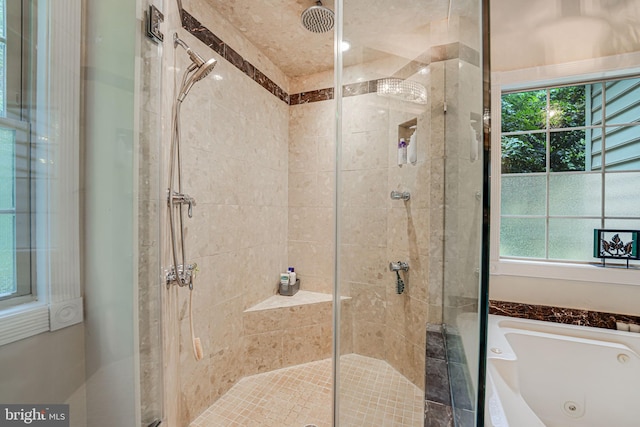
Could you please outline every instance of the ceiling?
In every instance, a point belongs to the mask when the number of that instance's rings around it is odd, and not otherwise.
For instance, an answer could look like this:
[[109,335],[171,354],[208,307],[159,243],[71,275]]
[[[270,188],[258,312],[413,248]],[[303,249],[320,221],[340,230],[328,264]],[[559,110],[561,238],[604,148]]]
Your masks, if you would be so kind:
[[545,0],[543,8],[539,2],[524,0],[491,0],[491,59],[492,69],[496,71],[512,70],[552,64],[557,64],[640,51],[640,0]]
[[[301,15],[304,10],[317,3],[313,0],[204,0],[214,9],[223,16],[289,77],[310,75],[333,68],[333,31],[321,34],[312,33],[301,25]],[[430,21],[446,19],[450,0],[350,0],[344,2],[344,39],[349,41],[352,47],[344,56],[345,65],[373,60],[389,54],[413,59],[420,55],[427,45]],[[323,6],[335,11],[334,0],[322,1]],[[467,2],[471,0],[458,0],[458,3]]]
[[[640,50],[640,0],[546,0],[542,2],[527,0],[490,0],[491,18],[492,65],[496,70],[522,68]],[[478,8],[478,0],[344,0],[344,38],[353,46],[344,56],[345,65],[365,62],[391,55],[413,60],[431,45],[431,22],[446,20],[448,15],[466,15]],[[323,34],[312,33],[303,28],[299,18],[305,9],[316,4],[315,0],[203,0],[223,16],[289,77],[296,77],[310,75],[333,68],[333,30]],[[335,10],[334,0],[325,0],[322,5]]]

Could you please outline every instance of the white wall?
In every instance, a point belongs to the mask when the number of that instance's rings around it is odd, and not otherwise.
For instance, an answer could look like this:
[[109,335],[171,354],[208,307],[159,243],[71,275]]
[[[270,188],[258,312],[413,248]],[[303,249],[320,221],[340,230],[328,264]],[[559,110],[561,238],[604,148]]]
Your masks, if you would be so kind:
[[0,347],[0,402],[20,404],[29,403],[69,403],[72,426],[84,426],[84,370],[84,326],[79,324],[53,332],[47,332]]
[[543,4],[526,0],[491,0],[491,63],[493,71],[514,70],[552,64],[559,64],[638,51],[639,38],[637,29],[640,24],[640,3],[635,0],[605,1],[579,0],[545,0]]
[[[492,299],[530,304],[571,308],[631,315],[638,316],[638,307],[637,303],[640,299],[640,286],[620,284],[591,282],[576,280],[546,279],[530,277],[510,276],[497,276],[493,275],[490,282],[491,290],[490,294]],[[632,273],[638,275],[637,271]]]

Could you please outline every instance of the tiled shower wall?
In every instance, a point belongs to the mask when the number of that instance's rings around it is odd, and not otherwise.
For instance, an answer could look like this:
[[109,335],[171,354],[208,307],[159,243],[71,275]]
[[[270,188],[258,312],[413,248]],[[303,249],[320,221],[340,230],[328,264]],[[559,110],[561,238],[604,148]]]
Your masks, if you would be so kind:
[[[355,94],[346,89],[343,106],[342,197],[341,283],[343,295],[353,297],[353,319],[342,318],[342,322],[353,321],[353,352],[386,360],[418,385],[423,384],[425,346],[422,326],[427,322],[439,324],[443,322],[444,282],[450,290],[446,295],[450,304],[464,312],[466,302],[475,310],[477,290],[466,291],[468,283],[477,284],[479,224],[468,218],[479,218],[481,182],[474,178],[481,170],[481,145],[478,137],[475,156],[470,135],[472,126],[480,132],[480,108],[476,103],[479,93],[472,86],[474,75],[478,73],[479,52],[455,41],[462,18],[458,18],[450,26],[444,22],[432,24],[434,42],[450,42],[429,48],[420,59],[429,72],[423,74],[402,74],[413,66],[405,64],[375,63],[362,67],[353,67],[345,71],[345,83],[378,78],[394,73],[420,81],[429,87],[429,105],[422,106],[381,97],[365,91]],[[331,161],[332,142],[314,139],[313,129],[323,129],[329,111],[318,102],[292,106],[290,126],[290,166],[300,170],[289,174],[290,200],[290,230],[311,229],[320,222],[318,214],[306,215],[306,210],[327,187],[329,182],[320,178],[318,165]],[[396,149],[398,125],[417,118],[419,147],[417,164],[398,167],[396,163]],[[397,260],[409,261],[410,271],[404,278],[407,285],[403,295],[395,294],[395,274],[388,271],[388,262]],[[319,76],[310,76],[305,79],[292,81],[293,86],[315,85],[320,88],[330,84]],[[390,190],[411,191],[411,202],[389,200]],[[296,250],[297,259],[313,261],[318,254],[313,251]],[[444,277],[445,249],[447,253],[447,266],[453,273]],[[447,227],[445,232],[445,200],[447,205]],[[312,190],[310,195],[300,190],[307,187]],[[468,257],[460,256],[466,251],[472,251]],[[310,234],[326,239],[322,233]]]
[[[413,104],[379,96],[375,93],[345,98],[343,104],[342,199],[343,230],[341,246],[341,274],[343,291],[354,299],[353,307],[354,349],[356,353],[385,360],[419,387],[424,388],[424,329],[427,313],[427,288],[429,241],[430,176],[429,145],[431,138],[428,105]],[[418,162],[414,165],[397,166],[398,125],[417,118]],[[409,272],[402,274],[406,288],[402,294],[396,294],[396,274],[388,270],[390,261],[403,261],[409,263]],[[392,190],[409,191],[412,197],[409,201],[391,200],[389,195]]]
[[[193,292],[194,333],[202,340],[204,359],[196,362],[192,353],[189,324],[189,289],[173,287],[165,295],[166,331],[166,389],[175,396],[166,398],[168,425],[186,425],[248,372],[245,368],[256,364],[246,346],[252,345],[243,338],[242,315],[245,309],[274,294],[279,274],[287,265],[287,209],[288,105],[267,91],[182,29],[175,2],[167,2],[168,39],[176,30],[180,38],[205,57],[215,56],[218,62],[210,77],[197,83],[183,103],[181,112],[183,190],[197,200],[192,219],[186,219],[186,231],[188,262],[197,262],[199,269]],[[225,21],[211,12],[204,2],[192,1],[182,4],[209,28],[216,28],[216,34],[234,42],[234,49],[266,72],[282,87],[288,87],[286,78]],[[188,63],[188,55],[181,49],[164,42],[165,96],[163,104],[165,176],[168,172],[171,112],[176,87]],[[166,224],[163,230],[165,258],[162,265],[170,265],[168,240],[169,230]],[[168,184],[168,175],[160,178],[163,186]]]
[[[353,352],[387,361],[417,385],[423,388],[425,352],[424,329],[427,319],[429,254],[432,181],[431,162],[436,162],[429,142],[442,139],[431,136],[430,105],[419,105],[378,96],[375,92],[361,91],[355,95],[346,90],[343,105],[341,226],[341,294],[352,298],[352,314],[344,314],[340,322],[352,325],[352,341],[341,341],[341,353],[345,354],[352,345]],[[292,105],[290,114],[289,191],[289,260],[299,267],[299,274],[312,289],[331,293],[332,271],[331,259],[321,255],[320,248],[331,250],[333,244],[332,227],[335,148],[332,123],[334,106],[331,100]],[[397,166],[398,125],[417,118],[418,134],[418,162],[414,165]],[[345,71],[346,85],[352,81],[374,79],[389,75],[405,64],[386,61],[363,67],[354,67]],[[389,261],[407,261],[411,270],[404,276],[406,287],[404,294],[396,295],[396,275],[388,269]],[[303,90],[312,85],[323,87],[331,85],[331,75],[318,75],[292,81],[292,85]],[[391,190],[411,191],[411,202],[392,201],[389,196]],[[413,76],[428,85],[429,77]]]
[[296,268],[297,276],[301,281],[301,289],[332,294],[333,290],[334,237],[335,151],[335,103],[331,101],[320,101],[295,105],[289,108],[288,197],[288,251],[289,263]]

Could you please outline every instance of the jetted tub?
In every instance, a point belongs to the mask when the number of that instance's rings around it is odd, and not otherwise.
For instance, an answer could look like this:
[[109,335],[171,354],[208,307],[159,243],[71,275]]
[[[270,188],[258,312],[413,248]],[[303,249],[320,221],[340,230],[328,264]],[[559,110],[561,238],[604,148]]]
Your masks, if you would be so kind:
[[489,315],[485,425],[495,427],[640,427],[640,333],[635,333]]

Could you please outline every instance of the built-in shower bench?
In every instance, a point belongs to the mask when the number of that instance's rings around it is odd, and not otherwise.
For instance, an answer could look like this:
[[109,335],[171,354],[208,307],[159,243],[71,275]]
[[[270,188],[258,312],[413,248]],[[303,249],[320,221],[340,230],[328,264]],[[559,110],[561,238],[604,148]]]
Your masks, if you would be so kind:
[[[243,316],[243,331],[245,347],[246,366],[254,370],[246,374],[269,371],[281,368],[323,359],[331,357],[332,341],[332,304],[333,296],[329,294],[301,290],[292,296],[274,295],[244,311]],[[350,313],[350,297],[341,297],[342,311]]]

